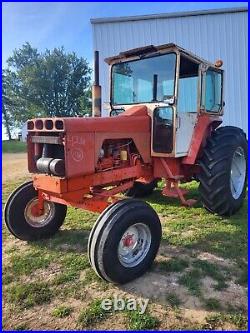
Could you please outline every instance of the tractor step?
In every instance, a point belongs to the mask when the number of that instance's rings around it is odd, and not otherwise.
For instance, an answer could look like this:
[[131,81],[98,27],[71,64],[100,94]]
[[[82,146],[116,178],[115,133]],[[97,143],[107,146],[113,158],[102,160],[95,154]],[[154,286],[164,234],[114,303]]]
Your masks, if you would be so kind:
[[167,182],[165,187],[163,188],[162,193],[165,196],[175,198],[179,198],[182,204],[185,206],[191,207],[192,206],[198,201],[194,199],[186,199],[185,196],[189,191],[185,189],[180,188],[178,183],[175,183]]

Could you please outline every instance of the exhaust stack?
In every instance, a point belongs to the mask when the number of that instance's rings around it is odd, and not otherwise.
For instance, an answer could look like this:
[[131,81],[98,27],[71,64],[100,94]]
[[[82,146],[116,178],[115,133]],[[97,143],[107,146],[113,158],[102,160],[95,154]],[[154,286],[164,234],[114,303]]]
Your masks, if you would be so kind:
[[95,117],[101,117],[101,87],[99,84],[99,51],[95,51],[94,54],[94,82],[92,86],[92,116]]

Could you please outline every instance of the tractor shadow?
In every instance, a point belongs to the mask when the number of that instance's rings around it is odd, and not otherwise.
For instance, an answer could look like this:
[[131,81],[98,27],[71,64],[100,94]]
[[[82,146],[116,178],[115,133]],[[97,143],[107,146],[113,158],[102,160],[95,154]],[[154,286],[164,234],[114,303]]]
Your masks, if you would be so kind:
[[50,238],[34,242],[29,242],[39,247],[44,248],[52,252],[65,252],[69,253],[70,252],[79,253],[79,255],[87,253],[87,249],[88,239],[90,231],[82,229],[62,229],[54,236]]
[[[177,208],[183,207],[179,199],[180,198],[174,198],[163,196],[162,193],[161,189],[157,188],[159,189],[154,190],[154,191],[151,195],[144,199],[141,199],[151,204],[156,206],[162,206],[179,207]],[[193,199],[197,200],[193,207],[200,208],[202,207],[202,203],[200,199],[199,193],[197,189],[189,189],[189,193],[186,195],[186,199]]]

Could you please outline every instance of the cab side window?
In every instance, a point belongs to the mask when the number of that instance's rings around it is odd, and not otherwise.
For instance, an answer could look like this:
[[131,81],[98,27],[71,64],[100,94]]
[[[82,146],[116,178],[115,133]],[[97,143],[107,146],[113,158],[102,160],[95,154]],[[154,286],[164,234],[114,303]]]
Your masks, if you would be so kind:
[[211,112],[216,113],[220,112],[220,111],[222,107],[222,73],[210,69],[206,71],[205,82],[205,108],[207,112]]
[[180,67],[178,87],[178,91],[177,110],[179,112],[196,112],[198,105],[198,87],[199,65],[193,62],[187,58],[181,55],[180,60]]

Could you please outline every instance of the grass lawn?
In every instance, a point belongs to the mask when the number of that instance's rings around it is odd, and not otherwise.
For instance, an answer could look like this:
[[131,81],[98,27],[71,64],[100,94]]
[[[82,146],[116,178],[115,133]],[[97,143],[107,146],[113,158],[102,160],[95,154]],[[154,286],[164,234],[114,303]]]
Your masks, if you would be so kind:
[[7,141],[2,141],[2,152],[5,153],[15,153],[26,152],[26,144],[27,143],[16,140],[5,140]]
[[[52,239],[36,242],[21,242],[10,235],[4,225],[3,232],[3,330],[56,329],[72,330],[97,329],[123,329],[144,330],[148,329],[171,330],[224,329],[247,330],[247,199],[241,210],[231,218],[224,218],[211,214],[204,209],[199,202],[192,208],[181,207],[177,200],[162,197],[159,188],[146,201],[156,210],[160,217],[163,229],[163,238],[160,250],[153,267],[142,277],[124,286],[115,286],[100,280],[92,270],[88,261],[86,250],[88,235],[98,215],[88,212],[69,208],[67,217],[61,230]],[[142,315],[136,311],[106,312],[100,308],[101,299],[120,295],[125,298],[149,298],[150,302],[147,311]],[[9,194],[22,181],[3,183],[3,203]],[[198,197],[197,183],[193,182],[187,185],[193,198]]]

